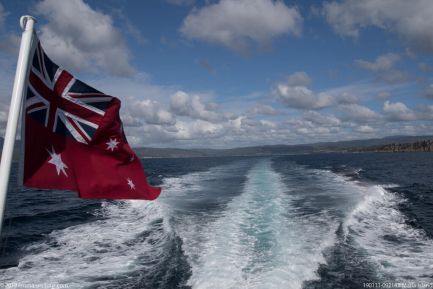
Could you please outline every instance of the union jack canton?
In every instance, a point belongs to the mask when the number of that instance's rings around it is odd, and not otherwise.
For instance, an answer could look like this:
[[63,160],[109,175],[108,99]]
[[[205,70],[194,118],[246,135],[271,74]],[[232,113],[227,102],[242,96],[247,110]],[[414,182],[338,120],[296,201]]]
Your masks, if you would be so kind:
[[29,77],[29,82],[25,107],[27,114],[53,132],[59,134],[72,138],[81,143],[87,144],[92,140],[92,136],[98,128],[98,124],[105,113],[105,109],[113,98],[91,87],[75,78],[68,72],[57,65],[48,58],[38,41],[36,46]]

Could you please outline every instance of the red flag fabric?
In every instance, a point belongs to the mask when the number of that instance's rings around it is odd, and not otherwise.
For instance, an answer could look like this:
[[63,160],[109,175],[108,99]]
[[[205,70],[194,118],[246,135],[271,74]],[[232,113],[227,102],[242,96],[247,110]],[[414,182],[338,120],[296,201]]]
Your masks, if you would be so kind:
[[24,149],[23,184],[29,187],[47,189],[56,189],[76,191],[81,198],[114,199],[138,199],[153,200],[159,196],[161,189],[148,184],[144,171],[138,158],[129,145],[126,139],[119,113],[121,103],[119,99],[105,94],[80,81],[51,61],[44,52],[38,39],[34,48],[32,64],[30,69],[27,93],[24,105]]

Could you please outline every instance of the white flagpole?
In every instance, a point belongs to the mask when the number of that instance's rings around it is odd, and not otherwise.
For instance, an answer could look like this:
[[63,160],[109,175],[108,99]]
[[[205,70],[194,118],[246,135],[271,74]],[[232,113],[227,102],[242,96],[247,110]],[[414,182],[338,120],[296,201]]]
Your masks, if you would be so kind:
[[19,117],[26,87],[30,62],[30,53],[32,49],[33,36],[34,32],[34,26],[36,19],[31,16],[22,16],[20,20],[20,24],[23,31],[22,36],[19,53],[11,101],[6,129],[4,140],[0,166],[0,235],[2,227],[9,180],[14,146]]

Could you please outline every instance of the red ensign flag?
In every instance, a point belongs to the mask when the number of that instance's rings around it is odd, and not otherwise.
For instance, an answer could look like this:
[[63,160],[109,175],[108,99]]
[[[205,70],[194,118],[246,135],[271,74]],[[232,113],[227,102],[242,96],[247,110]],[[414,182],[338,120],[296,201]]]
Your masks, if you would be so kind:
[[24,104],[25,121],[24,126],[24,161],[23,184],[29,187],[48,189],[58,189],[76,191],[81,198],[122,199],[138,199],[153,200],[159,196],[161,189],[148,184],[140,161],[127,142],[119,115],[120,103],[119,99],[105,94],[80,81],[51,61],[44,52],[38,40],[36,40],[30,71],[26,98]]

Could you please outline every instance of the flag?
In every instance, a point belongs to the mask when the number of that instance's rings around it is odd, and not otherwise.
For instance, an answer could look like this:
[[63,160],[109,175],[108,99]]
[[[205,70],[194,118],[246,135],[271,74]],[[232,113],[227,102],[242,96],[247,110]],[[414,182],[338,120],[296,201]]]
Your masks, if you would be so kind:
[[36,37],[28,80],[27,93],[24,103],[24,130],[23,137],[24,147],[23,184],[29,187],[45,189],[57,189],[74,191],[78,192],[80,198],[127,199],[138,199],[153,200],[159,196],[161,189],[149,185],[139,159],[129,145],[125,136],[119,113],[121,102],[115,97],[107,95],[82,82],[50,60],[42,48],[39,40]]

